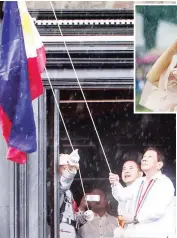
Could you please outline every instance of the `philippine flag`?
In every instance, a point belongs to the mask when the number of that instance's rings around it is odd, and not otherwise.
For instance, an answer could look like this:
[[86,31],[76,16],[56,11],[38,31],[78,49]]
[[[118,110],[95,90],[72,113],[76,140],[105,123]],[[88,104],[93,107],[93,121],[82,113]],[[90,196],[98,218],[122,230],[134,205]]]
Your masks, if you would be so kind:
[[40,96],[43,92],[43,86],[41,78],[41,74],[45,67],[46,61],[45,50],[39,34],[35,26],[33,21],[28,12],[25,2],[21,1],[8,1],[4,3],[4,15],[2,25],[2,39],[0,49],[0,122],[3,134],[8,146],[8,150],[7,157],[8,159],[21,164],[26,162],[27,154],[36,151],[37,147],[36,138],[36,131],[32,104],[32,100]]

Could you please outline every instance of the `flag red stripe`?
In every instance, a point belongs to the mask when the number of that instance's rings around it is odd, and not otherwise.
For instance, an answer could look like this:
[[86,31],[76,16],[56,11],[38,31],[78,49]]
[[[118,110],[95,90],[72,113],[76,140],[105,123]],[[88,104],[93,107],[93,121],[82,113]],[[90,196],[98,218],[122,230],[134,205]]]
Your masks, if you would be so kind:
[[27,155],[26,153],[19,150],[15,148],[9,147],[8,150],[7,155],[7,159],[12,161],[14,162],[18,162],[16,163],[22,164],[26,163],[27,159]]
[[[12,124],[8,117],[1,106],[0,107],[0,122],[2,130],[3,135],[8,145],[8,138],[9,138],[12,126]],[[7,159],[21,164],[25,163],[27,159],[26,153],[23,152],[18,150],[18,149],[10,147],[8,147],[7,155]]]
[[0,104],[0,123],[2,130],[3,135],[7,143],[8,143],[8,139],[10,135],[12,124],[8,117],[1,106]]

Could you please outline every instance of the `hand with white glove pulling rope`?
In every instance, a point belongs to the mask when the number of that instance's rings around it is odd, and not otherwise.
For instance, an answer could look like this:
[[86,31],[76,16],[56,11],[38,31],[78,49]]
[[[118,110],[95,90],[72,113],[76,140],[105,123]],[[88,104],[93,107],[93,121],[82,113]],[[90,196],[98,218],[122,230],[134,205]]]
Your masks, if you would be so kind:
[[78,149],[75,149],[68,157],[68,163],[70,167],[75,167],[77,171],[79,168],[79,163],[80,157],[78,153]]
[[92,210],[87,209],[87,205],[86,200],[84,195],[83,198],[81,200],[79,207],[80,212],[82,212],[85,220],[88,221],[89,221],[93,220],[94,216],[94,214]]
[[84,216],[85,220],[90,221],[94,219],[94,214],[92,210],[88,210],[84,212]]
[[71,154],[60,154],[59,159],[59,173],[62,174],[65,170],[69,170],[72,173],[76,174],[76,173],[79,168],[79,163],[80,157],[78,153],[78,149],[74,150]]

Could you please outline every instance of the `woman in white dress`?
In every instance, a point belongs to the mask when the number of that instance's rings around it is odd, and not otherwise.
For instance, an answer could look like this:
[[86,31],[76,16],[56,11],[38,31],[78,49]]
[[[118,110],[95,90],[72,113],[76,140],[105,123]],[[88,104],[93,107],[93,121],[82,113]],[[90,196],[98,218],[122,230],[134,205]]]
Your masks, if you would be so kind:
[[158,112],[176,112],[177,110],[177,54],[177,39],[158,59],[147,74],[147,80],[143,90],[139,104],[153,111]]

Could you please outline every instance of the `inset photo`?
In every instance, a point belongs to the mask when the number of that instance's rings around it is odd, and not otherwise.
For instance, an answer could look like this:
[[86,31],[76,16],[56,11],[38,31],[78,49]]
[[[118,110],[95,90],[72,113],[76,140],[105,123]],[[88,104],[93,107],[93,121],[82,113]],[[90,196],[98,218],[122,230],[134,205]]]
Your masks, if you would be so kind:
[[177,5],[135,5],[135,92],[134,96],[136,97],[134,108],[136,112],[158,112],[165,113],[177,111],[177,16]]

